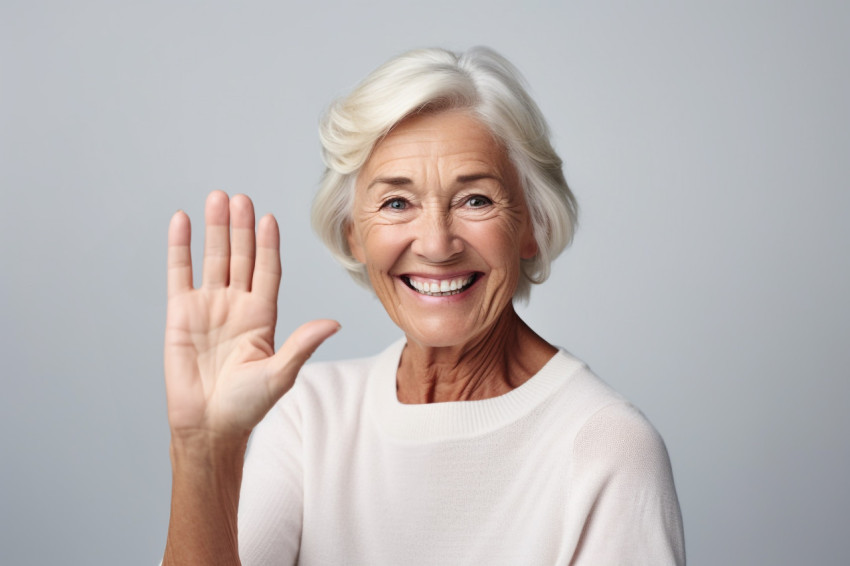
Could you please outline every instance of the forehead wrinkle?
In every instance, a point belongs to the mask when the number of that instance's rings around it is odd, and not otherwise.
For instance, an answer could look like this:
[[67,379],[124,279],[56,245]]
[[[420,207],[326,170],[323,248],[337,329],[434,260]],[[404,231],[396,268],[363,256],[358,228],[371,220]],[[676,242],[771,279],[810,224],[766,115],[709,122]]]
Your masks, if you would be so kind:
[[505,167],[510,167],[510,163],[498,148],[470,145],[457,148],[453,152],[440,154],[433,162],[433,171],[449,185],[463,185],[473,183],[477,181],[489,179],[504,185],[506,176],[509,172]]
[[[493,166],[494,164],[484,162],[473,166],[469,166],[465,163],[458,164],[459,168],[469,169],[474,172],[457,174],[452,180],[450,174],[448,175],[450,184],[461,185],[471,184],[483,180],[492,180],[504,188],[505,182],[503,167]],[[410,186],[415,184],[412,178],[402,175],[378,176],[370,182],[366,188],[367,191],[377,185],[402,186]],[[444,168],[439,164],[435,164],[438,171],[438,176],[442,176],[439,171]]]
[[[414,120],[414,130],[407,129],[411,122],[400,125],[379,142],[368,162],[366,168],[373,178],[368,182],[367,190],[377,185],[406,186],[428,183],[428,179],[435,176],[440,184],[463,185],[483,179],[492,179],[504,188],[512,176],[513,168],[504,146],[487,128],[475,123],[470,127],[447,136],[444,129],[427,122],[423,124],[418,120]],[[487,138],[482,139],[482,132]]]

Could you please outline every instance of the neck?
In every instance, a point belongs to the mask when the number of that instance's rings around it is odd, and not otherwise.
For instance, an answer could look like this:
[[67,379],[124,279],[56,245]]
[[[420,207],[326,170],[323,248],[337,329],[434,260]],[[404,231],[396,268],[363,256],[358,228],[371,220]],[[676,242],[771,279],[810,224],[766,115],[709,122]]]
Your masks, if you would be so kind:
[[466,344],[448,347],[429,347],[409,338],[402,356],[397,375],[397,393],[399,402],[413,404],[486,399],[502,395],[523,384],[540,370],[556,352],[556,349],[531,330],[509,306],[491,329]]

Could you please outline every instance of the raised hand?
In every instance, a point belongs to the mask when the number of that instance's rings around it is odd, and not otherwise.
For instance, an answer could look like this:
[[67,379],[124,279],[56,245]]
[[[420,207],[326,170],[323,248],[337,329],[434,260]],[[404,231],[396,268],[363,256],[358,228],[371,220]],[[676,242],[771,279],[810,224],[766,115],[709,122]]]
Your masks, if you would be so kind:
[[175,214],[170,223],[168,239],[168,304],[165,343],[165,370],[169,419],[173,439],[200,434],[246,439],[252,429],[291,386],[300,367],[318,346],[340,327],[334,320],[316,320],[303,325],[292,334],[276,354],[274,347],[277,297],[281,274],[278,225],[271,214],[261,218],[255,238],[253,204],[247,196],[237,195],[231,199],[222,191],[209,194],[205,212],[206,227],[202,286],[193,288],[189,217],[181,211]]

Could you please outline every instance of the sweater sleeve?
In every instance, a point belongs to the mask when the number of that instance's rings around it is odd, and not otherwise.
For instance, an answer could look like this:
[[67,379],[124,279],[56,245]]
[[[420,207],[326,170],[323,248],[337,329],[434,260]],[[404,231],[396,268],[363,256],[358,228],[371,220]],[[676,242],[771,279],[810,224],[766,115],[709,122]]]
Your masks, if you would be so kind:
[[573,504],[569,512],[572,520],[584,525],[571,564],[575,566],[628,565],[685,565],[683,526],[668,454],[662,439],[645,417],[634,407],[626,403],[615,403],[600,410],[589,419],[577,435],[574,446],[573,487]]
[[295,400],[298,386],[293,387],[253,431],[245,461],[240,498],[238,518],[240,558],[243,566],[291,565],[296,563],[300,546],[303,504],[300,417]]

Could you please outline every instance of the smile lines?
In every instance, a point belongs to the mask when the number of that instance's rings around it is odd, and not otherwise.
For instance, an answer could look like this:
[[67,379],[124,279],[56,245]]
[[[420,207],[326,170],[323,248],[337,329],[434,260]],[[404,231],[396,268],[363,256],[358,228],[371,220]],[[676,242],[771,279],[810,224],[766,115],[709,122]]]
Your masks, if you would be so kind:
[[403,281],[412,289],[423,295],[432,296],[445,296],[454,295],[462,292],[469,288],[477,278],[477,274],[473,274],[453,279],[436,282],[419,281],[408,276],[402,276]]

